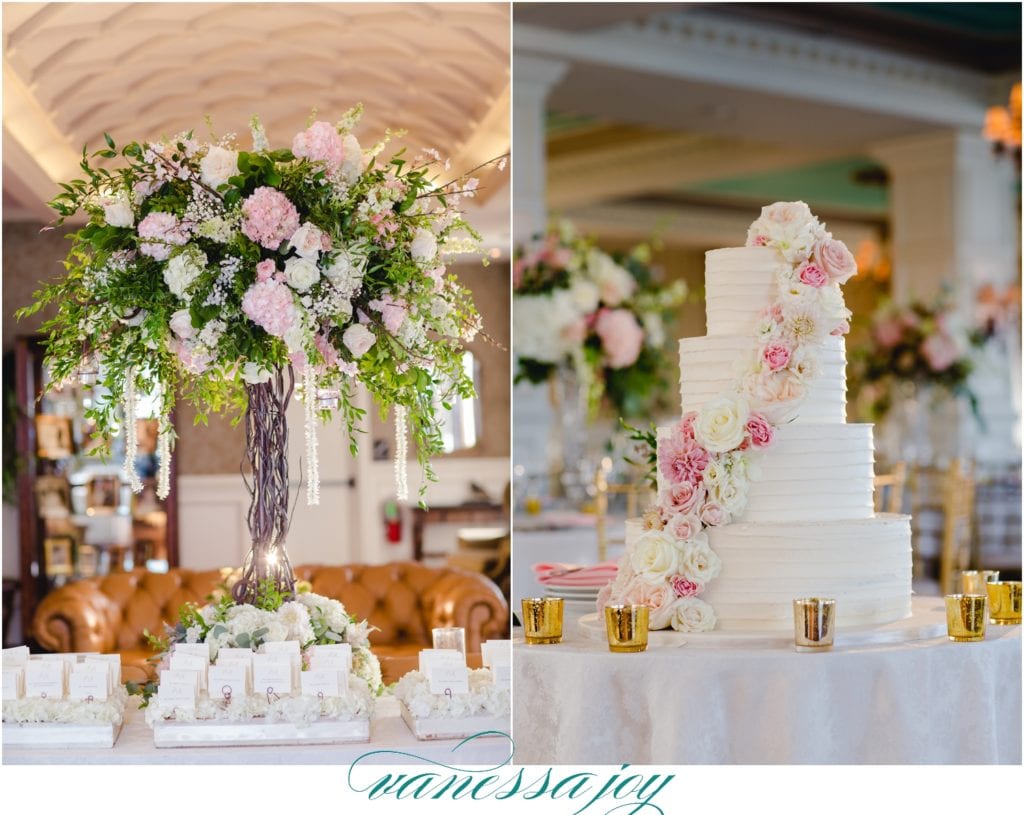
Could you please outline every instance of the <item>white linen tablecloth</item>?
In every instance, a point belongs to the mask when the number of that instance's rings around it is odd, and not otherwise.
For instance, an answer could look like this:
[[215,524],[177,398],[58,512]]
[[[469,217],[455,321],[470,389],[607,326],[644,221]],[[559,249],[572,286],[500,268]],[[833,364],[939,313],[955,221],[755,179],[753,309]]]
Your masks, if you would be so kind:
[[[517,764],[601,764],[1021,764],[1021,626],[989,626],[985,642],[956,644],[943,637],[886,645],[843,647],[840,635],[832,652],[800,653],[778,642],[759,647],[725,641],[712,645],[691,642],[680,647],[662,647],[635,654],[612,654],[604,644],[586,639],[571,622],[562,644],[527,646],[519,636],[514,647],[514,732]],[[929,614],[942,616],[942,598],[930,598]]]
[[3,749],[3,764],[65,764],[156,765],[169,764],[348,765],[365,754],[386,751],[364,758],[360,763],[420,765],[418,758],[460,766],[476,765],[497,766],[509,759],[512,747],[508,739],[496,736],[474,739],[457,748],[461,740],[417,741],[400,716],[397,701],[391,696],[378,700],[376,715],[371,722],[369,743],[324,745],[155,748],[152,731],[144,719],[144,711],[130,709],[120,735],[113,748],[73,748],[63,749],[12,747]]

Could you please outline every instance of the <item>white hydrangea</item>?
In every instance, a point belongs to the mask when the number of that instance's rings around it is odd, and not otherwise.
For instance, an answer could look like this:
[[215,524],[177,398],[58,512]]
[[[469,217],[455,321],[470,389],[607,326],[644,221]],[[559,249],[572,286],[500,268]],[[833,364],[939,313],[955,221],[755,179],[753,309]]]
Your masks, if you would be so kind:
[[165,282],[172,293],[186,302],[191,302],[191,294],[188,293],[188,289],[205,270],[207,262],[207,256],[201,251],[193,248],[178,253],[171,257],[164,267],[163,276]]

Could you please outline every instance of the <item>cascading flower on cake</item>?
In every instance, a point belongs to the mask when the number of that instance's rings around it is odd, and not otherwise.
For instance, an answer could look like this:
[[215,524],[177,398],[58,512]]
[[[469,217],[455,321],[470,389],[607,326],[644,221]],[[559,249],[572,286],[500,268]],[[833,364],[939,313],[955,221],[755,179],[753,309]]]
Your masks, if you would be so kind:
[[721,573],[721,562],[709,544],[706,528],[730,523],[745,511],[750,481],[757,477],[758,457],[769,454],[779,425],[793,418],[820,370],[820,345],[828,336],[848,333],[850,316],[839,287],[856,273],[856,262],[845,244],[834,239],[803,202],[781,202],[766,207],[748,231],[747,246],[773,247],[785,260],[775,277],[773,301],[760,315],[750,356],[737,361],[737,374],[731,386],[661,434],[636,431],[633,437],[647,445],[659,488],[656,505],[643,517],[644,531],[620,562],[616,578],[599,593],[598,609],[614,602],[651,605],[650,627],[705,632],[717,624],[713,608],[699,597],[706,585]]
[[572,226],[563,221],[542,237],[517,250],[513,271],[514,299],[513,324],[518,360],[517,380],[544,382],[560,367],[570,366],[584,390],[591,418],[597,413],[603,399],[609,402],[616,415],[631,416],[650,413],[668,382],[663,376],[665,357],[664,317],[669,310],[684,301],[687,289],[681,280],[667,287],[658,285],[650,267],[650,249],[641,245],[619,259],[611,256],[576,234]]

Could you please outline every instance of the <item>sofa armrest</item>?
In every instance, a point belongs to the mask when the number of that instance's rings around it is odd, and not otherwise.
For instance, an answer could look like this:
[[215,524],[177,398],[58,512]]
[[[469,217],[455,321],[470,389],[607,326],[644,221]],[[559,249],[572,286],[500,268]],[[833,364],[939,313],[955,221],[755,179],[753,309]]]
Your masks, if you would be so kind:
[[46,595],[36,610],[32,626],[33,636],[42,647],[53,652],[78,652],[87,651],[110,652],[115,650],[120,611],[110,599],[102,593],[93,581],[81,581],[64,586]]
[[482,642],[488,639],[505,639],[509,637],[509,615],[507,603],[494,583],[482,575],[454,570],[450,570],[430,588],[431,602],[425,604],[429,627],[460,627],[465,629],[467,653],[478,653]]

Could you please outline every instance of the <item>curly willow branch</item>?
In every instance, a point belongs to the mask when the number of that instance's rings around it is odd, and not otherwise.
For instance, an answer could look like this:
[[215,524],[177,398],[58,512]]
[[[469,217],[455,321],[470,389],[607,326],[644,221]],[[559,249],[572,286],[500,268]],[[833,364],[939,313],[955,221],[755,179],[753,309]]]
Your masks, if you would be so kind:
[[287,595],[294,595],[295,579],[285,548],[285,542],[289,526],[288,437],[286,410],[294,389],[294,371],[289,365],[286,373],[278,368],[268,382],[246,386],[248,397],[248,406],[245,419],[246,435],[246,453],[252,478],[246,482],[251,498],[247,519],[252,545],[243,565],[242,577],[232,590],[233,598],[240,603],[255,603],[262,582],[269,578],[280,592]]

